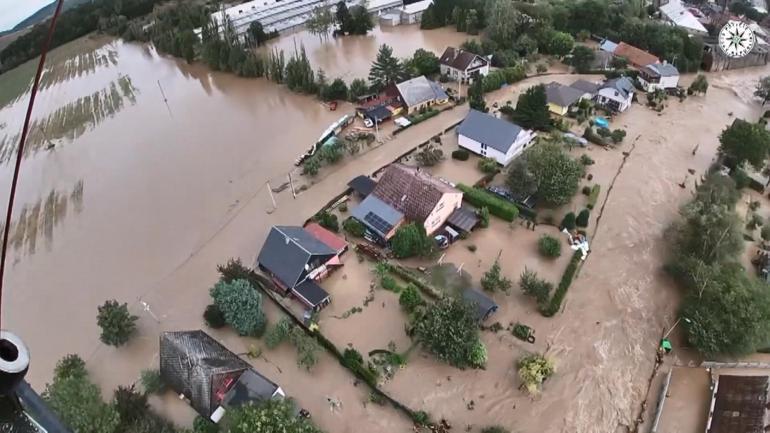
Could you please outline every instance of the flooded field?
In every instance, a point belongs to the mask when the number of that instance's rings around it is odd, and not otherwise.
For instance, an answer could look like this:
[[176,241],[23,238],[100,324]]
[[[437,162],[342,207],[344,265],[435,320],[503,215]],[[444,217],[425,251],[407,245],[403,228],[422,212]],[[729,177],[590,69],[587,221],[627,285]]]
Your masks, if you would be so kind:
[[[215,265],[236,256],[251,264],[271,224],[300,224],[360,173],[369,173],[464,117],[468,106],[457,108],[414,127],[355,159],[338,165],[294,200],[288,190],[276,194],[277,209],[273,208],[267,188],[285,182],[293,162],[328,125],[353,108],[345,103],[334,113],[312,98],[291,93],[265,80],[246,80],[163,57],[147,46],[94,37],[56,49],[36,106],[33,133],[22,169],[12,231],[12,266],[8,273],[2,325],[20,334],[31,348],[33,365],[28,377],[39,391],[50,377],[55,361],[68,353],[79,353],[105,391],[136,380],[140,370],[157,365],[158,332],[203,327],[201,314],[208,301],[208,289],[217,279]],[[594,241],[592,254],[569,293],[564,314],[548,320],[531,315],[544,349],[556,359],[558,371],[537,402],[522,396],[510,371],[514,356],[502,344],[491,353],[494,374],[478,377],[437,366],[431,360],[418,358],[388,388],[407,404],[450,419],[457,425],[503,423],[524,432],[607,432],[631,423],[644,392],[656,339],[665,321],[673,316],[673,289],[660,272],[661,234],[689,193],[677,187],[688,167],[702,172],[715,153],[718,132],[736,115],[754,119],[761,107],[745,99],[764,70],[751,70],[708,77],[713,84],[707,96],[672,103],[661,116],[638,105],[615,121],[629,129],[626,144],[616,151],[592,151],[603,199],[620,166],[623,151],[631,152],[612,189]],[[267,352],[253,363],[309,409],[321,427],[330,432],[390,432],[410,430],[403,416],[388,408],[364,406],[366,390],[328,356],[310,373],[297,369],[290,346]],[[380,43],[389,43],[400,57],[422,46],[440,53],[446,44],[459,44],[467,36],[442,29],[423,33],[413,27],[396,27],[365,36],[320,42],[302,31],[294,37],[305,45],[312,62],[329,76],[364,77]],[[31,68],[29,64],[0,77],[0,142],[7,160],[21,125]],[[99,344],[95,307],[111,297],[127,303],[140,318],[138,337],[119,350]],[[530,248],[511,244],[518,228],[507,238],[475,241],[485,265],[508,238],[505,251]],[[170,395],[158,404],[178,421],[190,421],[193,411]],[[236,352],[246,352],[253,342],[227,333],[214,333]],[[513,99],[529,82],[492,93],[488,101]],[[343,411],[329,412],[326,397],[339,397],[344,403]],[[11,175],[9,164],[0,165],[0,185],[9,185]],[[407,340],[394,332],[376,346],[395,338],[400,350]],[[448,375],[467,378],[436,385],[435,378]],[[476,400],[476,411],[467,411],[460,402],[469,397]],[[287,49],[293,47],[293,36],[273,42]],[[572,80],[575,76],[538,77],[538,81]],[[689,152],[697,142],[701,149],[694,158]],[[357,331],[373,332],[372,324]],[[479,399],[481,392],[497,397]]]

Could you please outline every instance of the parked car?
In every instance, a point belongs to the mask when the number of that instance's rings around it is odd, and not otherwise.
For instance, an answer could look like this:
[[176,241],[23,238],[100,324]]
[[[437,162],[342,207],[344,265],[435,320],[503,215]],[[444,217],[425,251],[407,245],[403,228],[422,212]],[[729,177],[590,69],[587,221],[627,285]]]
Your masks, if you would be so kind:
[[533,195],[519,195],[512,192],[506,187],[502,186],[490,186],[486,188],[490,192],[504,199],[515,203],[521,206],[525,207],[529,209],[533,209],[536,205],[536,197]]

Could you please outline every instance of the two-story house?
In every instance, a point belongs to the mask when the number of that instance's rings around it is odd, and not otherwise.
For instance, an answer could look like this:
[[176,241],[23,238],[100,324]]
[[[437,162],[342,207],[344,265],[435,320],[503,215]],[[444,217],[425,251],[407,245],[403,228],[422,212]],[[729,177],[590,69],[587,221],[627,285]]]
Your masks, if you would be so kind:
[[631,105],[635,89],[633,82],[630,78],[623,76],[618,78],[608,80],[603,84],[600,87],[595,98],[597,105],[614,112],[622,112],[628,109]]
[[432,234],[442,227],[449,217],[462,203],[462,192],[425,172],[416,167],[407,166],[399,163],[388,165],[371,194],[403,214],[406,220],[422,224],[428,234]]
[[513,123],[476,110],[471,110],[457,129],[459,146],[481,156],[495,159],[499,164],[506,166],[517,156],[524,151],[536,136],[534,131],[525,129]]
[[664,62],[665,63],[652,64],[645,66],[639,70],[638,80],[644,90],[648,92],[653,92],[657,90],[664,90],[677,88],[680,76],[677,68],[672,64]]
[[453,80],[465,83],[471,83],[474,76],[486,76],[489,72],[490,62],[486,58],[468,51],[451,47],[447,47],[439,60],[441,74],[449,77]]

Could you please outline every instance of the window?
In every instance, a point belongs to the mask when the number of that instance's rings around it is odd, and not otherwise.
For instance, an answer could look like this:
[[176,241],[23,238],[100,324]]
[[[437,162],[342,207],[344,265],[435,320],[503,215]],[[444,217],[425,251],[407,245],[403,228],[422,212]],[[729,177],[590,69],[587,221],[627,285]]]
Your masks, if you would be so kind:
[[486,150],[488,148],[487,144],[481,143],[481,148],[482,150]]

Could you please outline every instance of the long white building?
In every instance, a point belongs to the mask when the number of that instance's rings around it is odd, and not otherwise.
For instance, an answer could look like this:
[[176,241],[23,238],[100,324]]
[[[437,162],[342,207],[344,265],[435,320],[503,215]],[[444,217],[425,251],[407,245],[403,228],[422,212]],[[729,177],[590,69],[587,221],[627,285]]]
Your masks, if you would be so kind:
[[[283,31],[292,29],[302,25],[308,20],[316,7],[333,7],[338,3],[333,0],[256,0],[223,9],[210,15],[212,19],[221,25],[226,17],[231,21],[236,31],[240,35],[245,33],[252,22],[259,21],[266,31]],[[402,7],[402,0],[372,0],[367,3],[367,8],[370,13],[374,13]],[[359,4],[359,0],[346,0],[348,7]]]

